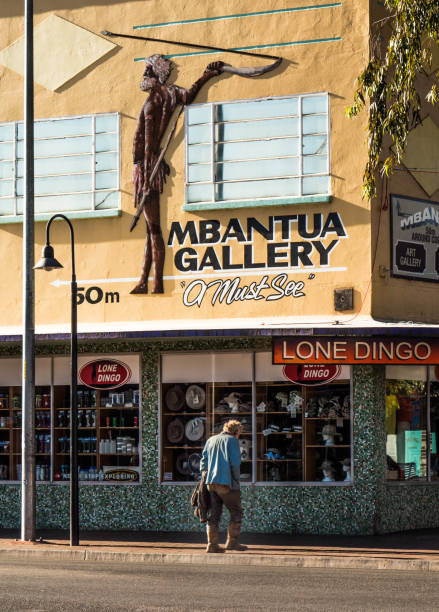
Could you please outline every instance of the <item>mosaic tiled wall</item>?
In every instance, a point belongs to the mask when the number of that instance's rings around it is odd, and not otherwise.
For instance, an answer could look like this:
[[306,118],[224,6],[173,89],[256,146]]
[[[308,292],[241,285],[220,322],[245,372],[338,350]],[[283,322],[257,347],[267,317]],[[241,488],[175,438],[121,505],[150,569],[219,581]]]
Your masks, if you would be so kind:
[[[439,499],[439,486],[390,486],[385,484],[385,460],[384,368],[369,366],[357,366],[353,368],[354,408],[353,430],[354,440],[354,486],[243,487],[244,525],[245,531],[327,534],[365,534],[439,525],[437,506]],[[143,413],[142,423],[143,441],[143,485],[109,485],[103,486],[83,485],[80,489],[80,529],[185,530],[198,531],[202,528],[193,515],[189,502],[192,486],[158,485],[158,367],[160,351],[181,350],[214,350],[260,348],[270,349],[270,338],[229,339],[213,339],[142,342],[108,342],[81,344],[79,350],[86,353],[113,352],[139,352],[142,356]],[[67,528],[69,513],[69,487],[61,485],[37,485],[37,527]],[[0,527],[18,527],[20,519],[20,487],[16,485],[0,485]],[[68,345],[38,345],[38,354],[68,353]],[[16,347],[3,347],[0,355],[16,354]]]

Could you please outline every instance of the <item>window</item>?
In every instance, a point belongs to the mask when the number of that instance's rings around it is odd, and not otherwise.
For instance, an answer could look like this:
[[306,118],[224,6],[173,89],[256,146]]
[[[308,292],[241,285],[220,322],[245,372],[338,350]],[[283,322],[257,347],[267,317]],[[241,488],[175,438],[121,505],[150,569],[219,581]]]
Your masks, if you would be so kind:
[[314,94],[293,97],[260,99],[246,101],[193,105],[185,109],[186,143],[186,191],[185,210],[195,210],[239,207],[256,205],[297,203],[313,201],[330,201],[329,160],[329,94]]
[[[79,377],[77,390],[78,460],[78,475],[81,482],[85,481],[124,484],[141,481],[141,398],[139,384],[139,356],[135,354],[108,355],[131,373],[125,384],[116,388],[104,382],[101,389],[89,378],[90,385],[82,384]],[[35,364],[35,447],[36,481],[57,482],[70,481],[70,361],[67,356],[37,357]],[[22,410],[21,359],[1,359],[0,378],[0,481],[20,481],[22,472],[21,444],[22,434]],[[97,370],[99,379],[99,364],[105,356],[101,355],[92,356],[84,354],[78,357],[79,374],[86,366],[92,372]]]
[[[406,481],[418,481],[439,480],[439,459],[437,453],[437,436],[439,432],[439,367],[407,366],[386,366],[386,430],[387,480]],[[430,439],[430,448],[428,448],[427,439]]]
[[[83,216],[112,214],[120,209],[119,172],[119,114],[107,114],[35,120],[35,216],[43,219],[55,212],[67,212],[79,217]],[[23,212],[24,178],[24,127],[22,122],[0,123],[0,222],[19,221]]]
[[241,482],[246,483],[258,483],[283,484],[313,482],[348,484],[352,481],[351,454],[352,445],[350,395],[350,370],[347,366],[340,368],[338,375],[333,381],[320,385],[306,386],[295,383],[285,377],[283,367],[273,365],[271,352],[225,352],[217,353],[166,354],[162,356],[161,411],[161,482],[193,482],[200,478],[199,468],[201,453],[207,438],[221,432],[224,423],[230,419],[237,419],[242,422],[241,447]]

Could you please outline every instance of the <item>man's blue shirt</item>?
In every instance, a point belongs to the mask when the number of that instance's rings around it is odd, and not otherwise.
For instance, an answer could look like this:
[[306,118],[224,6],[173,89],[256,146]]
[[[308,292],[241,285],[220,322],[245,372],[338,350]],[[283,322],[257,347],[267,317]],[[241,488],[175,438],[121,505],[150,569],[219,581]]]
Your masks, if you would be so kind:
[[240,472],[241,454],[238,440],[232,435],[225,433],[220,433],[209,438],[204,447],[200,464],[200,472],[208,472],[205,480],[206,484],[210,484],[214,483],[229,486],[233,489],[240,489]]

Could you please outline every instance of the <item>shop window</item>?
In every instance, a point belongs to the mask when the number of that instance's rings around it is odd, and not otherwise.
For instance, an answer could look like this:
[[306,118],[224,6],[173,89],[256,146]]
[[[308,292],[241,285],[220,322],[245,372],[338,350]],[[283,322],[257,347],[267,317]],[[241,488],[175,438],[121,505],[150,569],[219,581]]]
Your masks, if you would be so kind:
[[430,422],[431,436],[430,459],[429,463],[430,467],[430,479],[433,481],[439,481],[439,456],[437,446],[439,438],[439,366],[429,366],[430,391],[429,395],[430,407]]
[[[437,423],[435,418],[437,401],[432,397],[433,401],[429,402],[428,383],[428,368],[421,366],[386,366],[386,395],[385,399],[386,413],[386,431],[387,479],[401,481],[427,480],[431,477],[437,479],[438,468],[437,464],[436,433]],[[437,393],[437,382],[431,382],[431,392]],[[430,408],[432,417],[433,433],[430,426]],[[431,441],[430,451],[427,448],[427,441],[430,437]]]
[[282,98],[259,99],[246,101],[193,105],[186,107],[186,197],[185,210],[196,210],[245,206],[313,201],[324,201],[329,198],[330,191],[329,152],[329,97],[326,93]]
[[[138,382],[138,356],[125,357],[120,357],[130,363],[131,379],[125,384],[114,389],[95,389],[79,383],[77,392],[78,430],[78,473],[80,482],[123,483],[139,481],[141,473],[140,460],[141,451],[140,418],[140,392]],[[36,373],[37,385],[35,391],[35,447],[36,481],[63,483],[70,480],[70,387],[68,383],[70,374],[69,358],[58,357],[36,359]],[[22,473],[21,450],[22,427],[21,360],[3,359],[0,377],[0,481],[20,481]],[[85,358],[80,356],[80,365]]]
[[[119,164],[119,113],[109,114],[35,120],[35,214],[37,220],[57,212],[73,214],[80,217],[89,215],[104,216],[120,209]],[[0,222],[20,221],[23,212],[24,178],[24,128],[22,122],[0,123]]]
[[171,354],[162,356],[161,417],[161,482],[194,482],[200,478],[199,465],[202,449],[208,437],[221,432],[224,422],[232,418],[240,420],[244,428],[240,440],[242,461],[241,468],[241,482],[246,483],[259,483],[348,482],[352,480],[351,447],[350,368],[339,368],[337,377],[329,383],[310,387],[291,382],[286,377],[282,366],[272,366],[270,352],[248,353]]

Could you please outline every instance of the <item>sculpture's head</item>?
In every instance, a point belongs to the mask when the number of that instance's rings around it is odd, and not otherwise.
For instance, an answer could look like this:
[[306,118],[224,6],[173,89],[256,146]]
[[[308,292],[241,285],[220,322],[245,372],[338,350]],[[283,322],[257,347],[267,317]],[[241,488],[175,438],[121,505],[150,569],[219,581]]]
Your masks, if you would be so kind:
[[148,91],[158,82],[163,85],[167,80],[173,68],[172,62],[165,58],[159,54],[155,54],[145,59],[146,64],[141,85],[140,86],[143,91]]

